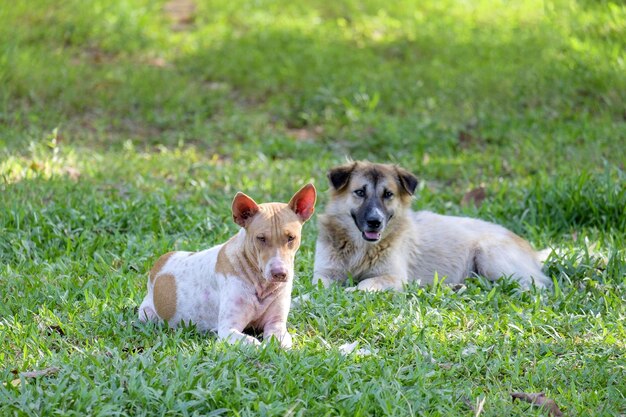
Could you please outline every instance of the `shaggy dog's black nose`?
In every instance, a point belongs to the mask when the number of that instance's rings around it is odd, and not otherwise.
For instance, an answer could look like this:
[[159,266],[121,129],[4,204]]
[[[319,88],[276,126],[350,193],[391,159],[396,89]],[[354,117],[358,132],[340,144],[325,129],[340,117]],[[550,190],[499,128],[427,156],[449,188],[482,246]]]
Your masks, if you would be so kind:
[[366,222],[367,226],[372,229],[378,229],[381,225],[381,221],[377,219],[367,219]]

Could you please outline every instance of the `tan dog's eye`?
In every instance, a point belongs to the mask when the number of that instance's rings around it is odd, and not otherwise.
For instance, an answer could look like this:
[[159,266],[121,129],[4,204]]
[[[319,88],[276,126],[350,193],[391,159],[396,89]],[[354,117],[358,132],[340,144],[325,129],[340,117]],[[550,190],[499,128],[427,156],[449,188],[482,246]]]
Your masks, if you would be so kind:
[[362,198],[365,197],[365,191],[362,189],[358,189],[354,191],[354,194],[358,197]]
[[288,239],[287,239],[289,243],[293,242],[295,240],[295,236],[292,235],[288,235]]
[[263,236],[261,235],[256,237],[257,239],[260,243],[264,243],[266,242],[266,238]]
[[394,194],[390,191],[389,190],[385,190],[383,194],[383,198],[386,199],[390,199],[392,198]]

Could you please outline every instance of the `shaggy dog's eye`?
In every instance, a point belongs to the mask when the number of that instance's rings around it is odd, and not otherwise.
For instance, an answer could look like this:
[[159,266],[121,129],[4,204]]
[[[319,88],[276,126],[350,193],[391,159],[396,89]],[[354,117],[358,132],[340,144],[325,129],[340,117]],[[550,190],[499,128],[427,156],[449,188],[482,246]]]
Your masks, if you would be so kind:
[[256,237],[259,242],[264,243],[266,242],[266,237],[261,235]]
[[356,196],[361,198],[365,197],[365,191],[362,189],[357,189],[359,190],[355,190],[354,193]]
[[291,235],[290,236],[289,234],[287,239],[289,243],[293,242],[295,240],[295,236]]
[[386,199],[390,199],[392,198],[394,194],[390,191],[389,190],[385,190],[383,194],[383,198]]

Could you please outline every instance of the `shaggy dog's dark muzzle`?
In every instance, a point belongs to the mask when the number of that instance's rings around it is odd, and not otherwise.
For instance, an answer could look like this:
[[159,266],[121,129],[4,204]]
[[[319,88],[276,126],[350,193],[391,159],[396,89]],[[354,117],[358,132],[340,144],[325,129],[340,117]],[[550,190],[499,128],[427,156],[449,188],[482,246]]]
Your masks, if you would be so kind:
[[351,215],[358,229],[361,231],[363,239],[369,242],[376,242],[380,240],[383,232],[389,220],[392,216],[381,202],[376,199],[372,198],[365,201],[358,210],[351,211]]

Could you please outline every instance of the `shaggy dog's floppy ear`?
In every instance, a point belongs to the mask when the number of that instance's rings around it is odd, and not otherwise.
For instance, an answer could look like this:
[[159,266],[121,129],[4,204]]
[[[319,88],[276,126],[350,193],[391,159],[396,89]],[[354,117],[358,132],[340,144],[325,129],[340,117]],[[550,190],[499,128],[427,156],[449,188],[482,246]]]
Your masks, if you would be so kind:
[[346,164],[333,168],[328,172],[328,177],[331,184],[334,189],[338,191],[345,187],[349,181],[351,175],[357,164],[355,161],[354,163]]
[[416,176],[404,169],[396,166],[397,177],[398,175],[399,182],[402,187],[409,195],[413,195],[418,184],[418,180]]

